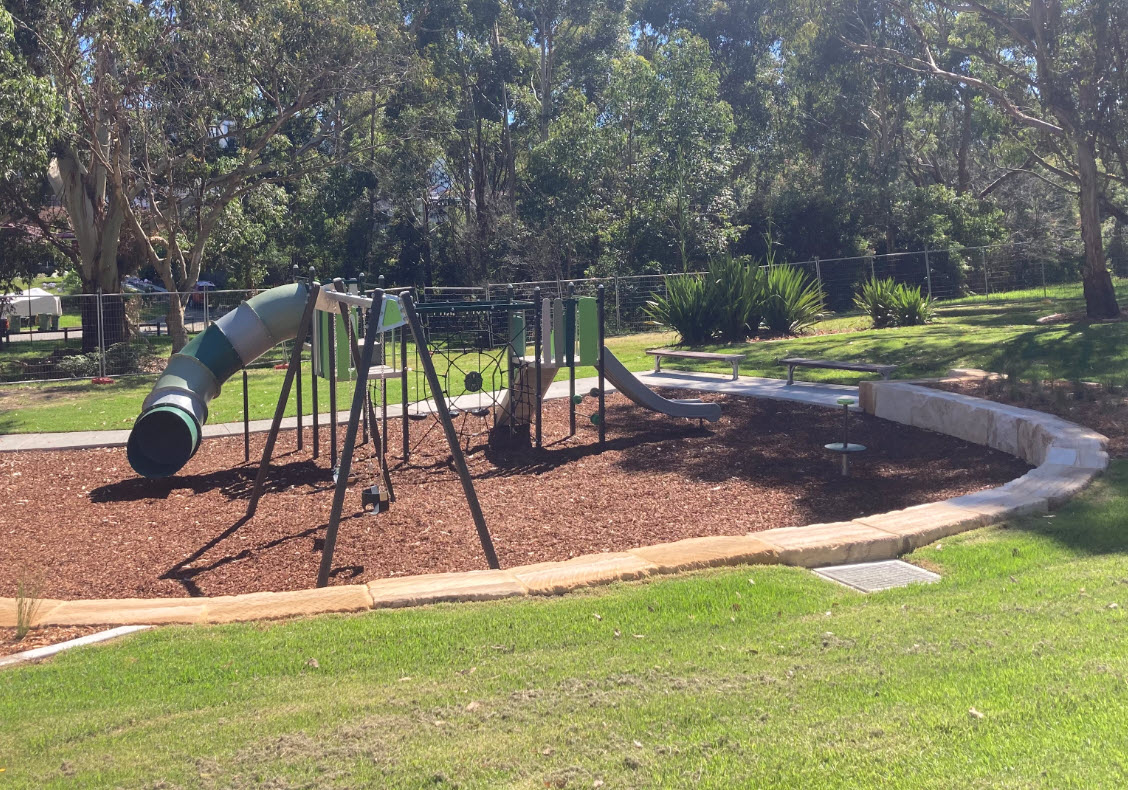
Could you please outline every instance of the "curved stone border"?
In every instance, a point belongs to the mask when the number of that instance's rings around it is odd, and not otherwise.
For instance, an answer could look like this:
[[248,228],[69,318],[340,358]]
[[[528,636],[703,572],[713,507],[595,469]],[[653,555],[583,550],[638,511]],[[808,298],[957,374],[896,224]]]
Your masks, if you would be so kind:
[[[1031,472],[998,488],[844,522],[780,528],[745,535],[693,538],[621,552],[587,555],[560,562],[547,562],[505,570],[437,574],[377,580],[366,584],[277,593],[269,592],[207,598],[185,598],[42,601],[35,617],[35,625],[115,625],[230,622],[419,605],[451,601],[480,601],[531,595],[553,595],[588,586],[709,567],[739,564],[780,564],[807,567],[889,559],[953,534],[1024,514],[1044,512],[1084,489],[1108,464],[1105,436],[1051,415],[903,382],[862,382],[859,402],[864,411],[880,418],[946,434],[1015,455],[1036,466]],[[15,626],[16,600],[0,598],[0,626]]]

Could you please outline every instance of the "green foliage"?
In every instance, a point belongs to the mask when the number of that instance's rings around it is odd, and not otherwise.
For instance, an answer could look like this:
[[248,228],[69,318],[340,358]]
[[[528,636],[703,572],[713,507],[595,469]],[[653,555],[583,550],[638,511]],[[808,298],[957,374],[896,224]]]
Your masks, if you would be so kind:
[[759,326],[766,285],[766,274],[759,266],[749,265],[748,261],[736,258],[729,254],[713,260],[710,264],[707,278],[713,304],[716,311],[716,332],[719,338],[726,342],[740,342],[756,332]]
[[891,278],[878,280],[869,280],[860,287],[855,297],[855,305],[872,319],[874,328],[905,327],[922,325],[930,322],[934,315],[934,302],[923,294],[920,287],[897,283]]
[[89,378],[97,375],[100,371],[99,356],[98,352],[69,355],[60,358],[55,365],[56,371],[73,378]]
[[905,284],[899,284],[896,290],[895,297],[896,325],[904,327],[922,325],[928,323],[933,319],[934,313],[933,301],[923,294],[920,286],[912,287]]
[[711,338],[716,329],[718,320],[718,309],[714,299],[714,290],[704,277],[694,275],[666,277],[666,296],[657,296],[647,304],[647,314],[659,325],[671,328],[678,333],[681,343],[692,346],[704,344]]
[[868,315],[872,321],[874,328],[884,328],[896,326],[897,315],[895,303],[896,295],[896,284],[892,278],[885,279],[872,279],[863,283],[855,296],[854,305]]
[[768,268],[766,279],[766,293],[763,303],[763,323],[769,331],[779,334],[798,334],[817,321],[823,310],[823,296],[816,283],[810,280],[799,267],[787,265],[773,265]]

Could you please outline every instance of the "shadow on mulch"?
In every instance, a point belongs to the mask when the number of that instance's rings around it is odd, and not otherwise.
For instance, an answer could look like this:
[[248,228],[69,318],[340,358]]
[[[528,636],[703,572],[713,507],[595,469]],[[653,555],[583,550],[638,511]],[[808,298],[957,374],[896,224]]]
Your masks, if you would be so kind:
[[[181,475],[160,479],[132,478],[91,489],[89,496],[91,502],[100,504],[167,499],[174,491],[187,491],[193,494],[205,494],[216,490],[230,500],[248,500],[258,471],[258,462],[205,474]],[[308,493],[312,495],[333,486],[331,470],[318,466],[315,461],[308,459],[282,464],[273,462],[263,489],[264,494],[285,490],[299,485],[312,487]]]

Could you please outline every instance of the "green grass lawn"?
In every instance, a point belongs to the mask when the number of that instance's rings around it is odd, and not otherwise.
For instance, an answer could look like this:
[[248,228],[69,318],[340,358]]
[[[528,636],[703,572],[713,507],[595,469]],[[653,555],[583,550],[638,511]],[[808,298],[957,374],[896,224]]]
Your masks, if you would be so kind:
[[[1109,381],[1122,381],[1128,368],[1128,323],[1037,325],[1036,318],[1064,308],[1058,301],[947,305],[939,309],[937,322],[927,326],[884,330],[865,329],[869,320],[855,315],[832,316],[814,327],[819,334],[742,344],[705,346],[706,350],[744,353],[743,375],[781,377],[786,370],[777,364],[778,358],[793,355],[900,365],[897,378],[940,376],[953,367],[975,367],[1029,377]],[[112,385],[96,387],[85,381],[0,386],[0,433],[85,430],[129,427],[155,376],[122,379]],[[652,368],[652,359],[644,353],[647,348],[670,345],[676,340],[672,333],[651,333],[609,338],[607,344],[629,369],[640,371]],[[262,419],[271,417],[284,374],[267,368],[250,374],[250,418]],[[212,404],[210,422],[242,420],[242,386],[236,377]],[[865,376],[842,371],[812,369],[799,371],[800,379],[852,385]],[[671,359],[663,367],[726,373],[730,369],[724,364],[682,363]],[[339,408],[346,409],[351,397],[351,383],[340,383]],[[391,382],[389,398],[393,402],[400,400],[399,382]],[[412,375],[408,396],[414,400],[421,391]],[[321,385],[322,411],[327,410],[327,384]],[[592,368],[580,369],[578,375],[594,375]],[[451,383],[456,392],[462,390],[457,379]],[[287,414],[295,414],[293,400]],[[308,394],[303,401],[309,411]],[[303,387],[309,392],[308,376]]]
[[1128,719],[1128,462],[1118,462],[1090,491],[1058,512],[946,539],[909,557],[943,574],[940,584],[861,595],[797,569],[751,566],[607,587],[558,598],[432,607],[271,623],[163,629],[0,674],[0,787],[386,787],[390,788],[849,787],[1118,787],[1128,782],[1123,726]]

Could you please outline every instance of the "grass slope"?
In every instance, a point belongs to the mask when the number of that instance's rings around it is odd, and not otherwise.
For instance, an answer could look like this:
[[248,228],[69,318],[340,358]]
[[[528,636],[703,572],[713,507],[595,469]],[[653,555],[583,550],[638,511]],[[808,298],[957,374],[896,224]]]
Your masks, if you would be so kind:
[[[1000,304],[944,307],[934,325],[897,329],[857,330],[866,319],[848,316],[828,319],[815,330],[832,333],[745,344],[705,346],[704,350],[744,353],[741,374],[779,378],[784,372],[776,360],[788,355],[899,364],[898,378],[942,375],[951,367],[975,367],[1021,375],[1080,380],[1122,379],[1128,362],[1128,323],[1037,325],[1036,319],[1061,307],[1057,304]],[[118,380],[114,385],[94,386],[85,381],[0,387],[0,433],[42,432],[129,428],[156,376],[144,376]],[[644,350],[674,343],[672,333],[648,333],[607,339],[608,346],[630,370],[649,370],[654,363]],[[266,419],[272,415],[284,373],[269,369],[250,372],[250,419]],[[242,391],[237,377],[211,405],[211,423],[242,420]],[[811,369],[798,372],[804,380],[854,384],[865,376],[842,371]],[[728,373],[728,365],[670,362],[663,363],[666,368]],[[351,382],[339,383],[339,408],[346,409],[351,400]],[[399,382],[390,382],[389,402],[399,401]],[[321,409],[327,411],[327,383],[321,383]],[[413,374],[408,395],[415,400],[418,390]],[[308,375],[304,382],[306,410],[310,408]],[[589,367],[578,371],[579,376],[595,374]],[[295,414],[293,399],[286,414]]]
[[947,539],[910,558],[944,574],[940,584],[862,596],[793,568],[741,568],[620,585],[554,599],[434,607],[263,624],[161,629],[109,646],[70,652],[46,664],[4,672],[0,695],[0,782],[6,787],[480,787],[543,788],[634,787],[1113,787],[1128,782],[1122,723],[1128,719],[1128,532],[1128,464],[1119,461],[1088,493],[1057,513]]

